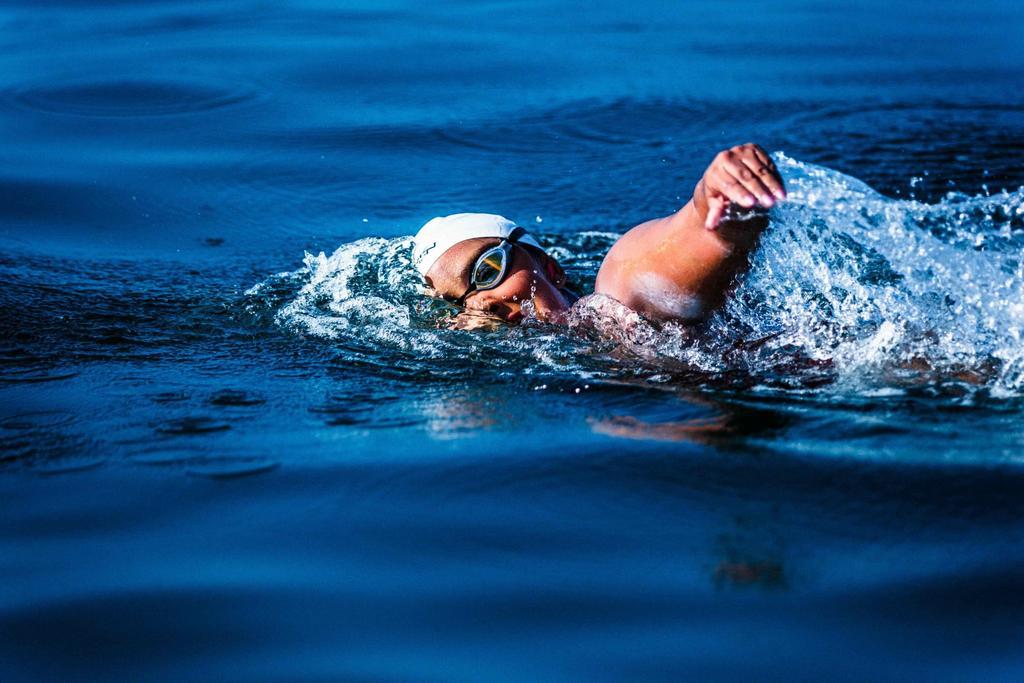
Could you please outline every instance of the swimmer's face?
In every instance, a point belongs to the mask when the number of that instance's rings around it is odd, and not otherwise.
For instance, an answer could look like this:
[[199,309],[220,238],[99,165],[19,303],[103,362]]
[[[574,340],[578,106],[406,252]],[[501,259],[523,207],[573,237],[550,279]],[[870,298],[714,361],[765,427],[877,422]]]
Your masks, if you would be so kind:
[[[555,259],[534,248],[514,243],[511,252],[511,259],[504,278],[498,286],[491,289],[471,292],[465,299],[465,314],[498,318],[515,324],[523,318],[522,303],[532,300],[536,316],[543,320],[553,320],[570,306],[570,296],[562,290],[566,275]],[[470,287],[470,278],[473,267],[482,253],[500,243],[497,238],[475,238],[458,243],[443,254],[425,275],[432,295],[454,300],[464,295]]]

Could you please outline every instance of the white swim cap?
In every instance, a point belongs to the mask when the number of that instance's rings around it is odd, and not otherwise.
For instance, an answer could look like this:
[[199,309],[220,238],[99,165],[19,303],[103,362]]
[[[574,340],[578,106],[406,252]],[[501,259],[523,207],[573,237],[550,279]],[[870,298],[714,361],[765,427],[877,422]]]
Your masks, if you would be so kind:
[[[490,237],[508,239],[517,228],[516,224],[504,217],[492,214],[472,213],[461,213],[442,217],[437,217],[427,222],[415,236],[412,256],[414,265],[421,275],[425,276],[430,269],[447,250],[462,241],[475,238]],[[536,240],[522,229],[519,229],[520,234],[515,241],[543,249]]]

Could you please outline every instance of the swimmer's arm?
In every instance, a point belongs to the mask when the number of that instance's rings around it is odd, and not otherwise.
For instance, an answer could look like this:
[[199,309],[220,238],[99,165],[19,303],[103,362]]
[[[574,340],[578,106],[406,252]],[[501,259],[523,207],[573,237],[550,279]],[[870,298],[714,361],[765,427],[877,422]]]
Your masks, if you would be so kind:
[[[699,320],[721,304],[733,279],[747,264],[747,255],[768,223],[764,211],[786,195],[783,184],[773,163],[760,147],[750,144],[732,148],[717,155],[696,186],[693,198],[675,214],[636,226],[619,239],[606,256],[598,275],[595,291],[616,299],[625,305],[653,319]],[[751,214],[744,219],[733,216],[732,208]]]

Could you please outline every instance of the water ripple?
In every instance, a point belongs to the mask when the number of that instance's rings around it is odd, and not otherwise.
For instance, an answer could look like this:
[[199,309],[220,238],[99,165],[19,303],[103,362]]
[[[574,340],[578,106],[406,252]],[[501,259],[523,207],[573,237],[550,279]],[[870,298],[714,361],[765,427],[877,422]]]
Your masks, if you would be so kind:
[[190,475],[214,479],[230,479],[270,472],[281,465],[278,461],[261,458],[246,458],[230,457],[221,459],[209,458],[190,464],[185,471]]
[[52,113],[91,117],[147,117],[192,114],[236,105],[255,98],[254,92],[242,89],[226,89],[208,84],[184,81],[131,79],[118,78],[109,80],[90,80],[61,83],[27,84],[13,87],[4,94],[4,99],[24,108]]
[[217,392],[210,397],[208,401],[211,405],[220,406],[243,407],[255,406],[265,403],[266,399],[250,391],[239,389],[225,389]]
[[158,433],[166,435],[201,435],[216,432],[225,431],[231,429],[231,425],[211,417],[203,416],[186,416],[165,421],[155,428]]

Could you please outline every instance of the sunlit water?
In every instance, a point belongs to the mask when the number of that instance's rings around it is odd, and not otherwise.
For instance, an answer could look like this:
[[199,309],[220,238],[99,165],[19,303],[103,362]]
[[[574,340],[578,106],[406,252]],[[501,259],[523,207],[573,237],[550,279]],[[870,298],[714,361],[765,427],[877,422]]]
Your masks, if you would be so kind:
[[[116,3],[53,2],[0,8],[0,124],[5,134],[0,194],[0,680],[396,680],[1020,679],[1024,606],[1024,345],[1024,116],[1020,6],[987,1],[966,6],[870,3],[840,10],[827,3],[719,4],[544,4]],[[604,253],[634,223],[678,209],[717,149],[751,139],[772,150],[790,189],[726,306],[700,326],[653,325],[603,297],[585,296],[562,323],[450,330],[453,309],[425,297],[409,264],[410,235],[429,217],[459,211],[501,212],[531,228],[588,295]]]

